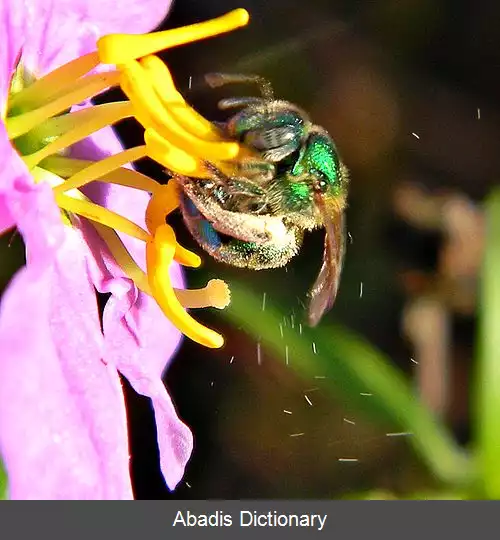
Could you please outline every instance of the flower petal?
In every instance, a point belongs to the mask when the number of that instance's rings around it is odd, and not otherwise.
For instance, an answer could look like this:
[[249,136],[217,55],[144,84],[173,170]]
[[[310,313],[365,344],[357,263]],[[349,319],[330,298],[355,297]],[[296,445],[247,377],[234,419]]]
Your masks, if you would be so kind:
[[[113,293],[104,308],[103,327],[105,339],[106,361],[114,364],[129,381],[136,391],[152,399],[156,419],[161,468],[168,486],[173,489],[181,479],[187,462],[192,452],[193,442],[191,431],[179,419],[161,378],[181,341],[181,334],[165,317],[154,300],[136,289],[131,280],[126,279],[103,244],[97,240],[95,231],[87,224],[82,229],[94,252],[89,262],[96,288],[101,292]],[[125,216],[144,227],[145,209],[150,197],[147,193],[120,186],[96,183],[86,188],[86,193],[95,201]],[[84,159],[100,159],[118,151],[120,146],[111,128],[106,128],[72,148],[72,156]],[[139,266],[145,267],[145,245],[138,240],[121,235],[122,239]],[[181,266],[172,263],[170,274],[174,287],[183,288],[184,282]],[[100,253],[95,252],[100,245]]]
[[[108,301],[109,309],[104,313],[103,325],[106,338],[105,346],[106,348],[105,357],[107,361],[112,362],[131,384],[135,391],[151,399],[155,413],[161,469],[168,487],[173,490],[182,478],[185,467],[191,455],[193,444],[193,438],[190,430],[178,417],[170,397],[161,379],[162,372],[178,343],[177,332],[168,331],[166,324],[162,324],[162,314],[154,300],[142,293],[139,300],[132,304],[130,296],[119,299],[113,297]],[[141,344],[139,345],[132,334],[122,323],[123,313],[134,316],[137,327],[137,335],[141,337]],[[163,327],[163,333],[156,331],[155,324]]]
[[25,4],[24,16],[27,24],[27,38],[23,48],[23,58],[28,68],[41,75],[70,60],[96,49],[96,39],[102,35],[115,32],[142,33],[152,30],[164,19],[170,7],[171,1],[143,0],[121,0],[118,7],[115,0],[26,0],[22,2],[10,2],[21,6]]
[[22,2],[14,2],[2,1],[0,4],[0,34],[2,37],[2,47],[0,47],[0,119],[4,116],[6,101],[12,75],[24,41],[24,31],[25,25],[24,10],[20,8],[25,4]]
[[[103,242],[99,240],[92,227],[84,226],[82,229],[90,246],[93,246],[93,253],[89,261],[94,278],[94,284],[100,292],[111,292],[125,289],[128,293],[129,310],[136,302],[140,309],[133,314],[123,311],[125,304],[121,306],[122,316],[126,316],[129,331],[134,334],[137,345],[142,347],[149,343],[162,348],[164,355],[157,369],[158,374],[163,372],[171,355],[176,349],[181,339],[181,335],[165,317],[154,301],[150,301],[146,295],[137,291],[131,280],[127,279],[110,254]],[[121,186],[96,182],[85,188],[85,192],[93,201],[126,217],[145,229],[145,214],[150,195],[145,192]],[[72,157],[83,159],[102,159],[121,150],[121,146],[112,129],[107,127],[95,133],[89,138],[72,147],[71,153]],[[120,237],[136,262],[141,268],[145,270],[145,243],[121,233]],[[175,262],[170,269],[170,275],[175,288],[184,288],[185,284],[182,268]],[[139,345],[139,334],[134,331],[135,319],[148,339],[142,339]],[[115,305],[108,302],[104,311],[115,309]]]
[[12,184],[23,187],[8,200],[9,208],[27,245],[27,266],[18,272],[4,294],[0,308],[0,448],[9,476],[10,497],[16,499],[132,499],[130,478],[126,420],[122,391],[116,369],[101,362],[102,339],[94,290],[87,275],[83,240],[78,232],[63,226],[50,187],[44,183],[29,186],[18,177]]
[[[193,445],[192,435],[189,429],[178,417],[174,407],[162,381],[162,376],[181,340],[181,335],[164,316],[157,304],[152,298],[138,291],[130,280],[113,278],[113,259],[108,255],[100,260],[100,268],[94,271],[99,277],[95,279],[96,286],[100,286],[104,292],[113,292],[104,309],[103,326],[105,341],[105,360],[116,367],[128,380],[136,392],[151,398],[155,413],[161,468],[169,488],[173,490],[183,476],[184,469],[192,451]],[[172,265],[171,272],[179,272],[179,267]],[[89,263],[95,262],[99,259],[89,259]],[[96,232],[89,231],[85,237]],[[176,279],[181,279],[180,272]]]

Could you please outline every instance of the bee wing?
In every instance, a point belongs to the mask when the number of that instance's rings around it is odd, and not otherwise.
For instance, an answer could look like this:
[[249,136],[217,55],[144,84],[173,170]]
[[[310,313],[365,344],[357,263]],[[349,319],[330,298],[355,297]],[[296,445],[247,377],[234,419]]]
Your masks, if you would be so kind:
[[[343,263],[345,248],[345,219],[344,212],[339,212],[333,216],[329,216],[326,211],[323,211],[325,226],[325,234],[323,260],[322,267],[310,293],[311,300],[309,305],[308,320],[310,326],[316,326],[325,312],[329,310],[333,305],[337,294]],[[324,210],[324,204],[320,205]]]

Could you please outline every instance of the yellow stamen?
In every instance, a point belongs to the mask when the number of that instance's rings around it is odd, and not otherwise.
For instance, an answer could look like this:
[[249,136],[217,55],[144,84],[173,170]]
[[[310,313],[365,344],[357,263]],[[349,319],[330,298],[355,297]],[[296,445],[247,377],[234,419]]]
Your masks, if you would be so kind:
[[67,178],[72,176],[91,165],[95,162],[95,161],[75,159],[57,155],[51,155],[40,162],[40,167],[44,169],[49,170],[55,174],[63,178]]
[[97,51],[96,51],[77,58],[45,75],[41,78],[36,80],[33,84],[19,92],[9,97],[9,105],[12,107],[22,106],[26,108],[33,108],[40,104],[52,99],[55,96],[65,90],[68,85],[68,81],[74,81],[87,73],[96,67],[100,62]]
[[64,194],[58,194],[54,196],[59,207],[68,211],[82,216],[93,221],[97,222],[129,235],[145,242],[149,241],[151,237],[145,230],[126,218],[118,214],[89,201],[74,198]]
[[141,65],[148,71],[158,97],[165,108],[169,108],[171,115],[175,117],[176,121],[188,132],[192,134],[196,134],[201,138],[207,140],[221,140],[221,136],[217,128],[211,123],[186,104],[185,100],[175,87],[171,74],[167,66],[157,56],[148,56],[140,60]]
[[102,180],[110,183],[114,183],[146,191],[152,192],[160,186],[157,182],[148,177],[130,169],[120,167],[127,163],[141,159],[147,155],[145,146],[138,146],[110,156],[100,161],[96,162],[81,170],[69,178],[62,184],[54,189],[55,194],[63,193],[72,189],[80,188],[91,182],[98,180]]
[[68,109],[76,103],[79,103],[114,85],[118,84],[120,77],[120,73],[114,70],[113,72],[93,74],[78,80],[73,84],[73,88],[46,105],[17,116],[10,117],[6,119],[7,129],[10,139],[14,139],[19,136],[29,131],[46,120]]
[[175,251],[174,260],[178,263],[184,266],[195,268],[200,267],[202,262],[201,258],[196,254],[187,249],[182,246],[177,242]]
[[218,309],[223,309],[229,305],[230,301],[230,290],[226,283],[222,280],[219,279],[209,280],[205,288],[196,290],[189,289],[183,290],[175,290],[176,296],[180,303],[186,308],[199,308],[214,307]]
[[[88,111],[87,122],[79,124],[50,143],[34,153],[24,156],[23,159],[28,168],[32,168],[51,155],[64,150],[74,144],[84,139],[93,133],[109,125],[108,119],[106,115],[100,116],[92,106]],[[132,115],[132,104],[126,103],[123,107],[119,107],[115,112],[112,108],[109,111],[110,115],[117,121],[125,117]],[[82,113],[88,110],[83,110]]]
[[[98,223],[93,223],[93,225],[100,236],[106,243],[111,253],[118,264],[127,276],[132,279],[138,288],[143,292],[153,297],[148,281],[147,275],[137,264],[131,256],[119,236],[111,229]],[[178,300],[184,309],[191,309],[213,307],[220,309],[224,309],[230,302],[230,292],[226,283],[222,280],[216,279],[208,282],[207,286],[201,289],[173,289]],[[176,243],[176,253],[179,245]]]
[[166,185],[159,186],[157,190],[153,193],[151,198],[147,206],[145,218],[146,225],[150,233],[154,234],[158,227],[165,224],[165,218],[179,206],[179,200],[178,187],[175,181],[170,180]]
[[152,293],[158,304],[167,317],[184,335],[201,344],[211,348],[220,348],[224,342],[223,337],[214,331],[201,325],[186,312],[177,298],[170,281],[169,269],[174,257],[176,242],[175,235],[171,227],[165,223],[157,229],[153,241],[148,242],[146,248],[147,273]]
[[142,291],[151,296],[152,295],[147,276],[145,272],[140,268],[134,260],[118,235],[114,230],[97,222],[91,223],[99,235],[104,241],[108,247],[112,255],[117,263],[124,272],[125,275],[134,281],[135,285]]
[[187,152],[173,145],[168,141],[162,137],[153,129],[146,129],[144,136],[145,143],[148,150],[148,154],[151,158],[164,166],[168,169],[180,175],[191,176],[199,178],[206,178],[210,177],[202,162]]
[[[238,156],[240,149],[239,144],[235,142],[209,141],[204,141],[199,134],[193,135],[177,122],[175,116],[164,106],[154,89],[149,72],[141,66],[139,62],[133,61],[123,67],[123,73],[127,80],[126,89],[132,94],[128,96],[136,108],[144,112],[143,118],[154,118],[154,123],[149,123],[143,127],[156,129],[160,135],[179,148],[184,149],[189,149],[190,153],[201,156],[208,161],[232,160]],[[172,104],[174,108],[189,108],[182,102]]]
[[[179,197],[176,183],[171,180],[165,185],[160,186],[154,191],[146,209],[146,214],[145,219],[146,225],[151,234],[154,235],[158,228],[165,224],[165,218],[179,206]],[[175,261],[185,266],[198,267],[201,265],[201,258],[194,253],[184,248],[176,243]]]
[[93,106],[77,111],[53,117],[48,119],[42,124],[35,127],[36,135],[39,139],[43,139],[47,137],[58,137],[71,130],[76,128],[80,125],[99,120],[98,124],[103,126],[112,125],[125,118],[133,116],[133,107],[131,103],[127,101],[122,101]]
[[220,17],[207,21],[175,29],[143,35],[112,34],[100,38],[97,43],[99,55],[102,62],[115,65],[128,63],[132,60],[150,55],[156,52],[225,33],[246,25],[250,19],[247,11],[243,9],[237,9]]
[[[106,225],[104,225],[100,222],[93,220],[92,225],[107,244],[115,259],[120,266],[124,271],[137,285],[143,291],[151,294],[146,274],[141,270],[130,255],[124,244],[114,230]],[[201,263],[200,257],[181,246],[176,242],[174,260],[179,264],[190,267],[199,267]],[[81,202],[92,203],[84,194],[79,194],[78,198]]]

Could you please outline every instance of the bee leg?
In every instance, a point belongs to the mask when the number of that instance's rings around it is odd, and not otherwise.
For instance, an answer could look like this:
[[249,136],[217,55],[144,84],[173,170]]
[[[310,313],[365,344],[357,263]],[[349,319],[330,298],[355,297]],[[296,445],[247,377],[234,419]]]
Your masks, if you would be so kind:
[[[272,163],[268,163],[262,160],[254,159],[246,159],[238,162],[237,166],[238,172],[243,175],[246,179],[254,181],[252,182],[259,186],[273,179],[275,175],[275,167]],[[210,172],[214,181],[218,184],[226,187],[230,185],[231,179],[210,162],[205,161],[204,164],[205,168]]]
[[185,196],[181,196],[181,207],[184,215],[187,215],[186,223],[199,219],[210,222],[213,228],[220,233],[245,241],[257,243],[262,243],[274,239],[278,240],[285,232],[285,227],[281,220],[277,218],[268,217],[264,219],[260,216],[229,211],[222,208],[219,204],[204,196],[200,196],[195,186],[187,184],[183,187]]
[[272,180],[275,176],[276,172],[276,168],[274,164],[263,160],[253,159],[246,159],[238,162],[238,172],[242,174],[245,177],[254,181],[258,185],[264,184]]
[[233,239],[226,243],[220,244],[216,249],[212,250],[211,255],[216,259],[220,261],[233,266],[257,270],[278,268],[284,266],[298,253],[302,240],[301,236],[290,231],[286,241],[280,245],[271,243],[259,244],[251,243],[235,239]]
[[219,185],[228,186],[230,181],[229,177],[224,174],[223,172],[210,162],[204,161],[203,163],[205,167],[211,175],[213,180]]
[[213,223],[203,217],[192,201],[185,199],[181,205],[186,226],[198,243],[212,256],[217,260],[241,268],[250,268],[254,270],[276,268],[286,265],[292,257],[298,253],[302,242],[302,233],[298,229],[291,227],[286,228],[283,235],[268,242],[259,243],[241,238],[235,238],[225,239],[219,235],[220,231],[216,229]]
[[208,85],[214,88],[228,84],[238,84],[242,83],[247,84],[257,84],[264,100],[271,101],[274,99],[274,93],[271,84],[265,79],[257,75],[231,74],[215,73],[205,74],[205,79]]

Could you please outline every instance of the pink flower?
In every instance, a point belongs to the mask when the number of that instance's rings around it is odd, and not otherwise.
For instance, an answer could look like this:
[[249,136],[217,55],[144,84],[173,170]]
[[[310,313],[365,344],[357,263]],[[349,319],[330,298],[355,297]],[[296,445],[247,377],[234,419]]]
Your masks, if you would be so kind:
[[[132,499],[126,414],[119,374],[125,375],[136,391],[151,398],[156,419],[162,471],[168,486],[173,489],[181,479],[193,445],[191,432],[179,419],[161,377],[180,340],[181,333],[164,316],[154,299],[143,293],[123,271],[93,228],[84,220],[62,218],[50,181],[57,177],[47,169],[27,166],[26,154],[19,149],[30,142],[16,138],[16,150],[9,139],[7,115],[10,85],[18,60],[28,72],[38,78],[69,61],[96,49],[96,38],[107,32],[147,32],[163,19],[169,3],[143,0],[123,0],[118,4],[109,0],[6,0],[0,3],[0,28],[4,43],[0,51],[0,233],[17,226],[26,246],[26,265],[14,276],[0,303],[0,450],[9,478],[9,496],[14,499]],[[143,226],[149,194],[117,185],[101,184],[89,187],[87,193],[93,200]],[[95,161],[122,151],[119,143],[108,126],[71,147],[70,157]],[[144,260],[144,244],[132,237],[122,240],[138,262]],[[104,309],[102,332],[95,290],[112,293]],[[180,267],[174,263],[170,268],[171,281],[179,287],[183,285]]]

